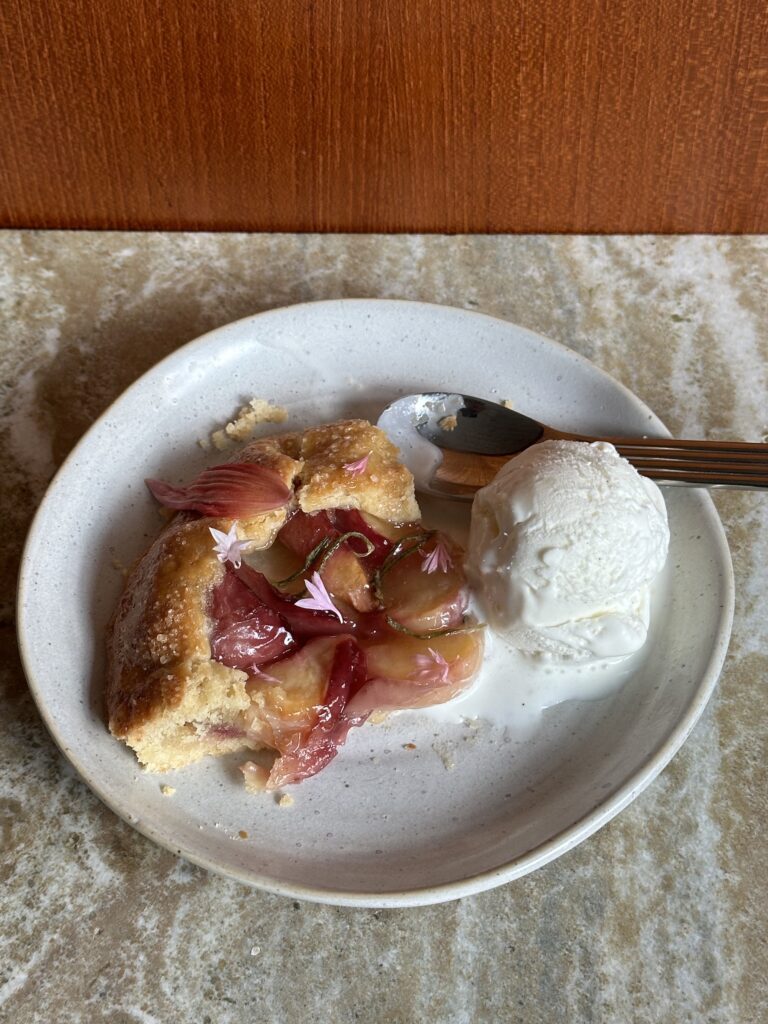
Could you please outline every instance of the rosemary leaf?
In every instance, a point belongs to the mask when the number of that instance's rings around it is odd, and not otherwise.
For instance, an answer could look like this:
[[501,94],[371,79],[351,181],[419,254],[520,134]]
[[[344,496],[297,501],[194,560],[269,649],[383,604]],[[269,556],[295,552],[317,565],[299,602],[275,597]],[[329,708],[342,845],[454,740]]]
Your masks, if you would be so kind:
[[480,630],[486,628],[486,623],[469,624],[438,630],[433,630],[419,633],[412,630],[387,615],[386,620],[388,625],[395,630],[414,638],[426,640]]
[[275,582],[275,586],[282,587],[293,582],[299,578],[306,578],[310,568],[315,559],[320,556],[333,540],[329,537],[325,537],[311,551],[302,567],[284,579]]
[[[382,578],[397,562],[420,549],[437,531],[426,531],[419,534],[408,535],[400,539],[394,546],[392,550],[379,568],[374,574],[372,584],[375,598],[380,605],[384,605],[383,593],[381,587]],[[409,542],[413,542],[410,547],[403,547]]]
[[321,573],[323,569],[339,548],[343,544],[351,538],[360,539],[366,545],[366,549],[363,553],[356,551],[350,545],[350,549],[355,556],[359,558],[364,558],[371,554],[375,549],[375,545],[362,533],[355,531],[351,531],[340,535],[340,536],[334,540],[329,539],[330,543],[324,552],[316,571]]

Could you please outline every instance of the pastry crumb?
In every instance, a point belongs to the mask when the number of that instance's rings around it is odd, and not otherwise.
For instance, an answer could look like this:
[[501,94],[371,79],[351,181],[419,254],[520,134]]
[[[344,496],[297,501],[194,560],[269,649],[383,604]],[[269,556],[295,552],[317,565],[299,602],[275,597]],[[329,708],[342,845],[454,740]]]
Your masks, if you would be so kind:
[[239,839],[245,840],[249,838],[249,833],[245,830],[239,830],[238,835]]
[[458,424],[457,417],[454,413],[454,415],[449,415],[442,418],[438,421],[438,424],[443,431],[451,431],[455,430]]
[[511,410],[515,408],[514,404],[511,400],[507,399],[503,399],[500,404],[504,407]]
[[278,805],[281,807],[289,807],[293,806],[295,802],[293,796],[289,794],[282,794],[277,800]]
[[173,796],[176,792],[176,788],[168,785],[161,785],[161,792],[163,796],[169,797]]
[[433,742],[432,747],[433,750],[441,760],[446,771],[453,771],[456,767],[455,762],[449,751],[443,745]]
[[114,569],[119,572],[126,580],[130,572],[130,569],[116,557],[111,558],[111,564]]
[[260,954],[261,950],[260,946],[255,945],[250,949],[250,954],[253,958]]
[[249,761],[240,766],[240,770],[243,774],[246,791],[250,793],[261,793],[265,791],[269,775],[269,770],[265,767],[257,764],[252,761]]
[[244,441],[250,438],[256,426],[263,423],[281,423],[285,421],[288,415],[287,410],[264,399],[252,398],[249,403],[241,408],[233,419],[222,428],[213,432],[210,436],[210,441],[217,450],[223,450],[231,446],[235,443]]
[[409,750],[413,750],[417,749],[416,744],[412,742],[408,742],[408,743],[403,744],[403,749]]

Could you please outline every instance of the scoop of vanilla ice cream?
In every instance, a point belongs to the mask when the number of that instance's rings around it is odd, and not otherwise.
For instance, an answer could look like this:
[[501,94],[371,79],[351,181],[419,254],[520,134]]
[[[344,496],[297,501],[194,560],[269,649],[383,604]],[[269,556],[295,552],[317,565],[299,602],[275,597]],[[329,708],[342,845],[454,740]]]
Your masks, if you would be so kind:
[[670,540],[665,503],[657,485],[642,476],[606,442],[547,441],[534,445],[505,465],[493,482],[476,494],[472,512],[466,569],[492,627],[522,652],[554,660],[583,661],[624,657],[639,649],[646,640],[649,622],[650,585],[664,565]]

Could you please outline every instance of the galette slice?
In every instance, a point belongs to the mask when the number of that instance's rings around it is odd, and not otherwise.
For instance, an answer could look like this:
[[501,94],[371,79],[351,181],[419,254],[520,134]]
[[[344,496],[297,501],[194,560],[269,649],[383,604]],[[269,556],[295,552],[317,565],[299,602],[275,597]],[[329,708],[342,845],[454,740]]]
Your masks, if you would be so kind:
[[151,772],[179,768],[209,755],[267,748],[277,753],[266,786],[273,789],[314,775],[332,760],[351,728],[364,724],[371,712],[423,707],[451,699],[468,686],[481,666],[483,635],[466,617],[467,587],[461,566],[463,554],[451,539],[421,526],[411,478],[384,433],[364,421],[345,421],[254,443],[239,454],[238,461],[210,469],[185,487],[149,482],[156,497],[179,512],[131,574],[113,622],[109,642],[108,710],[110,730],[132,747]]

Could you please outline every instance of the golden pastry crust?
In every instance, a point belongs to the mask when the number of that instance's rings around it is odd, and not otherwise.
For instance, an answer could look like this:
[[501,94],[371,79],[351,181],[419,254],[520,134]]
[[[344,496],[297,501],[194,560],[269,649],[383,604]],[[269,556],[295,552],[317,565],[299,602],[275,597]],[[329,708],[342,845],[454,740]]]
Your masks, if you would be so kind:
[[278,473],[287,485],[291,486],[303,467],[301,456],[301,433],[295,432],[270,436],[251,442],[231,457],[228,461],[237,463],[248,462],[258,463],[266,466]]
[[183,514],[175,519],[132,572],[116,613],[108,641],[107,709],[111,731],[138,751],[141,760],[155,770],[164,770],[206,755],[205,743],[200,741],[196,724],[209,719],[206,709],[216,707],[235,711],[248,705],[244,689],[246,674],[212,662],[205,608],[207,594],[222,578],[224,570],[213,552],[208,526],[226,527],[226,521],[209,519],[188,520]]
[[[301,456],[304,461],[301,485],[297,494],[300,508],[307,513],[329,508],[354,508],[392,522],[401,523],[419,519],[420,512],[414,496],[413,479],[409,471],[399,462],[397,450],[383,432],[365,421],[349,420],[309,429],[301,437]],[[344,467],[368,457],[366,472],[357,475]]]
[[[277,470],[285,480],[295,470],[300,480],[296,495],[299,508],[309,513],[332,508],[354,508],[394,523],[412,522],[420,519],[420,511],[415,499],[412,474],[399,461],[397,449],[380,429],[363,420],[346,420],[311,428],[302,433],[295,432],[261,439],[248,445],[232,461],[253,461],[263,463]],[[366,471],[359,474],[350,472],[346,467],[367,457]]]
[[[227,733],[226,728],[249,708],[246,673],[212,661],[206,608],[211,591],[224,576],[224,568],[216,557],[209,529],[229,530],[232,519],[177,515],[130,574],[109,632],[106,701],[110,731],[133,747],[142,763],[155,772],[183,766],[207,755],[254,747],[254,742]],[[420,518],[410,473],[396,461],[397,452],[382,432],[363,421],[345,421],[305,431],[261,439],[242,449],[232,461],[261,463],[278,473],[295,495],[285,508],[238,520],[238,536],[253,541],[255,549],[269,547],[294,507],[310,512],[328,508],[357,508],[396,523]],[[370,455],[365,474],[356,475],[344,469],[344,465]]]

